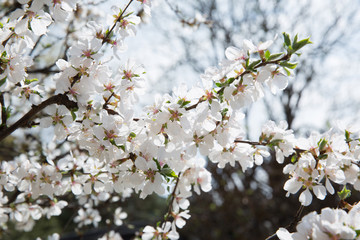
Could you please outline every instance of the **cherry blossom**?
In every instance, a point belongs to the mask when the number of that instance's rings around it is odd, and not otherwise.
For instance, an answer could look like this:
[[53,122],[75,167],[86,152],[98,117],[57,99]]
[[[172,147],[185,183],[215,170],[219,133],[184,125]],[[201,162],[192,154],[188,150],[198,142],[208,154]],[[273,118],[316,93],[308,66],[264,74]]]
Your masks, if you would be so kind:
[[[0,90],[7,98],[20,96],[30,116],[19,128],[29,125],[37,127],[40,133],[46,127],[54,133],[54,139],[40,146],[25,142],[30,146],[28,151],[8,161],[2,161],[0,171],[0,226],[5,228],[8,221],[12,221],[18,230],[31,231],[36,221],[44,217],[58,216],[71,203],[65,200],[67,195],[73,195],[74,203],[80,206],[74,221],[79,229],[90,225],[97,227],[103,222],[122,225],[127,215],[120,206],[113,213],[113,220],[103,220],[99,210],[101,203],[122,201],[133,193],[143,199],[154,193],[160,195],[169,194],[169,205],[163,221],[155,227],[146,226],[141,234],[141,239],[179,239],[176,228],[183,228],[189,218],[189,199],[193,193],[209,192],[212,188],[212,177],[207,169],[205,157],[222,169],[228,164],[234,168],[238,162],[243,172],[256,165],[260,166],[273,150],[277,163],[283,167],[283,173],[289,177],[284,186],[287,196],[298,193],[300,203],[305,206],[311,205],[313,194],[319,199],[324,199],[328,193],[335,194],[334,183],[341,185],[352,185],[356,190],[360,189],[360,170],[358,162],[360,154],[359,129],[348,126],[338,126],[322,134],[315,133],[306,138],[297,139],[284,121],[277,123],[270,121],[264,124],[258,141],[247,141],[244,120],[244,109],[264,97],[268,87],[274,95],[286,88],[291,74],[288,69],[297,66],[289,61],[293,52],[280,53],[278,59],[269,61],[265,56],[265,52],[274,41],[270,40],[256,46],[249,40],[243,40],[243,48],[231,46],[225,50],[226,59],[217,66],[207,68],[200,78],[202,83],[191,87],[183,85],[174,88],[171,94],[156,96],[155,103],[145,107],[145,114],[136,114],[134,109],[145,88],[145,71],[144,66],[130,59],[114,68],[104,54],[108,46],[118,54],[125,50],[123,43],[127,37],[134,36],[142,19],[127,9],[133,1],[129,1],[125,8],[113,7],[115,13],[108,28],[100,23],[100,16],[80,29],[74,28],[75,33],[68,35],[68,47],[62,59],[56,60],[57,73],[48,75],[47,80],[52,81],[54,86],[47,89],[42,87],[43,82],[28,78],[31,73],[28,69],[38,65],[31,55],[40,36],[46,38],[50,24],[62,26],[60,22],[73,23],[77,22],[72,13],[76,8],[77,0],[41,0],[29,1],[21,0],[22,7],[12,13],[0,29]],[[281,228],[277,233],[280,239],[304,239],[308,236],[314,237],[355,238],[359,229],[357,204],[348,213],[342,210],[323,209],[321,214],[312,213],[306,216],[298,226],[298,233],[291,233]],[[138,0],[138,6],[150,15],[150,0]],[[104,235],[101,239],[122,239],[119,234],[112,231]],[[11,129],[14,119],[7,123],[2,116],[2,127],[0,131]],[[10,201],[7,194],[15,191],[14,199]],[[60,235],[54,234],[48,239],[58,239]]]
[[315,213],[317,212],[312,212],[307,215],[303,217],[302,221],[297,225],[296,229],[297,231],[293,233],[289,233],[287,229],[281,228],[276,233],[280,240],[286,240],[319,239],[358,239],[358,234],[357,232],[360,228],[359,221],[358,221],[360,212],[359,209],[359,204],[355,204],[349,212],[347,212],[341,209],[334,209],[326,208],[322,210],[320,214]]

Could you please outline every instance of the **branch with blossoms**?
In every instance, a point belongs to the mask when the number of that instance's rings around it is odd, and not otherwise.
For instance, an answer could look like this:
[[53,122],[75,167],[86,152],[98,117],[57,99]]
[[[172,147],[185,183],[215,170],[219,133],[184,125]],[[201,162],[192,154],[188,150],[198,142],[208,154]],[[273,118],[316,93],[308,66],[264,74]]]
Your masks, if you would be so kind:
[[[55,2],[49,1],[22,1],[22,8],[8,18],[1,29],[0,83],[2,114],[0,141],[20,128],[34,125],[32,121],[38,115],[38,129],[53,127],[54,139],[40,146],[41,151],[29,151],[10,160],[1,162],[0,177],[0,227],[12,221],[19,230],[31,231],[36,221],[43,217],[59,216],[70,201],[67,197],[72,196],[71,202],[78,207],[74,221],[79,229],[89,226],[97,227],[103,222],[118,226],[126,216],[121,207],[116,208],[113,219],[103,219],[101,208],[103,203],[117,203],[135,193],[141,199],[153,194],[163,195],[170,192],[168,209],[163,221],[155,227],[145,225],[141,239],[179,239],[177,229],[184,227],[189,217],[189,198],[194,192],[200,194],[211,190],[211,174],[206,168],[205,156],[220,168],[239,163],[243,171],[263,163],[264,159],[270,155],[269,148],[275,151],[277,163],[283,164],[288,157],[283,173],[290,176],[284,187],[288,195],[302,191],[298,199],[304,207],[311,204],[313,195],[323,200],[327,193],[335,194],[332,183],[353,186],[355,190],[360,190],[359,155],[360,151],[359,130],[340,126],[322,134],[312,134],[308,139],[296,139],[285,123],[268,122],[264,125],[258,141],[248,141],[241,120],[244,116],[243,109],[262,98],[266,87],[274,94],[284,90],[297,64],[290,59],[311,42],[309,38],[299,39],[283,32],[284,52],[271,53],[269,48],[273,43],[273,39],[256,45],[249,40],[243,40],[243,48],[230,47],[225,50],[226,59],[217,67],[209,67],[201,77],[202,85],[188,89],[184,84],[174,89],[172,95],[157,96],[153,105],[146,108],[145,113],[139,117],[134,112],[134,107],[144,90],[144,70],[142,65],[129,60],[117,69],[111,69],[103,54],[104,47],[112,47],[115,56],[125,50],[124,39],[136,34],[136,25],[140,24],[141,19],[129,10],[135,2],[150,16],[150,1],[128,1],[123,9],[115,7],[109,29],[98,21],[93,21],[76,30],[76,36],[67,35],[71,40],[66,59],[60,59],[55,63],[59,70],[50,76],[56,85],[51,91],[42,89],[38,80],[28,77],[34,73],[41,73],[43,68],[33,72],[26,70],[36,65],[29,53],[38,45],[33,39],[45,38],[50,26],[77,20],[72,16],[77,4],[75,0]],[[23,110],[26,114],[15,121],[6,109],[10,103],[5,99],[16,96],[23,102],[24,109],[31,104],[30,110]],[[343,205],[349,193],[345,187],[339,194]],[[39,97],[50,95],[46,100],[33,103],[31,97],[35,95]],[[65,141],[70,145],[57,148],[54,141]],[[277,233],[278,237],[292,235],[281,228]],[[360,229],[355,223],[346,222],[346,226],[356,230]],[[113,231],[104,236],[117,236]],[[10,121],[15,123],[8,127]]]
[[[69,100],[67,96],[63,94],[59,94],[51,97],[40,104],[36,106],[33,106],[31,110],[15,123],[11,126],[7,128],[6,123],[7,115],[4,111],[5,107],[3,103],[2,104],[3,113],[2,114],[2,127],[4,130],[0,131],[0,141],[1,141],[8,136],[13,132],[19,128],[25,127],[29,127],[33,126],[29,124],[34,117],[38,113],[45,108],[53,104],[64,105],[71,111],[78,108],[77,102]],[[131,14],[124,15],[128,7],[129,7],[133,0],[130,0],[123,10],[120,9],[119,15],[110,30],[107,30],[105,36],[100,32],[96,32],[96,38],[103,39],[102,44],[103,45],[106,43],[116,44],[116,40],[111,40],[111,35],[114,29],[117,25],[117,23],[123,24],[122,28],[126,28],[126,25],[130,23],[123,19],[131,15]],[[0,73],[4,74],[6,72],[6,64],[11,64],[11,56],[7,56],[6,50],[4,51],[0,60],[1,64],[5,69],[1,69]],[[43,73],[41,72],[50,73],[58,73],[58,71],[49,70],[53,66],[26,72],[31,73]],[[72,78],[71,83],[71,87],[78,81],[82,74],[87,74],[81,71],[85,69],[79,69],[79,73]],[[114,94],[113,92],[112,94],[103,106],[110,114],[116,114],[116,112],[112,110],[107,108],[107,104],[110,99]],[[9,34],[8,38],[2,43],[5,48],[8,41],[13,37],[15,33]],[[83,53],[87,58],[96,53],[86,50]],[[49,15],[44,12],[44,16],[46,16],[47,21],[46,26],[49,25]],[[6,77],[1,80],[0,86],[4,84],[6,80]],[[44,33],[43,30],[37,34],[42,37]],[[34,50],[38,42],[32,48]],[[66,94],[71,93],[71,89],[69,92],[65,92]],[[30,21],[31,24],[35,22],[35,21]],[[31,9],[32,5],[28,7]],[[124,26],[124,20],[126,23]],[[27,10],[30,12],[32,10]],[[40,17],[37,19],[41,19]]]
[[26,127],[30,127],[31,122],[34,117],[41,111],[45,108],[53,104],[63,105],[67,107],[68,109],[72,109],[77,108],[77,106],[76,102],[70,101],[68,97],[66,95],[62,94],[58,94],[58,95],[53,96],[36,106],[33,106],[31,110],[15,123],[9,127],[6,127],[6,123],[5,118],[3,122],[3,123],[5,127],[0,132],[0,141],[1,141],[12,133],[19,128]]

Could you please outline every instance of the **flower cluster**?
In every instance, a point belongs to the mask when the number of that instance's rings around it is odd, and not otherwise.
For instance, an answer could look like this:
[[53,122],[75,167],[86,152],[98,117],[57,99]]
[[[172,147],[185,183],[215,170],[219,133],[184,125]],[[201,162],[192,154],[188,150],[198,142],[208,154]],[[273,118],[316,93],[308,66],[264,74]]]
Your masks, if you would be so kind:
[[334,209],[326,208],[322,209],[321,213],[312,212],[303,217],[303,218],[296,228],[297,231],[293,233],[289,233],[285,228],[280,228],[276,233],[280,240],[295,240],[318,239],[325,239],[323,240],[332,239],[359,239],[360,221],[360,205],[358,202],[349,212],[339,209]]
[[[263,97],[266,85],[274,94],[285,89],[296,63],[290,62],[292,55],[305,45],[311,43],[308,39],[290,41],[289,36],[284,34],[285,52],[271,54],[269,50],[273,40],[256,45],[245,39],[242,48],[230,47],[225,51],[226,59],[216,67],[209,67],[201,77],[202,83],[189,89],[183,85],[174,89],[171,95],[158,96],[154,105],[145,108],[145,114],[137,116],[134,111],[134,106],[144,91],[144,68],[130,59],[116,70],[112,69],[104,57],[104,46],[110,45],[118,54],[125,49],[123,43],[126,37],[135,35],[140,18],[127,10],[132,0],[123,9],[115,7],[111,27],[107,28],[95,21],[89,22],[80,34],[74,35],[64,58],[56,61],[58,72],[50,77],[56,86],[45,94],[53,96],[34,106],[15,126],[26,127],[32,118],[36,121],[33,125],[53,129],[55,143],[44,144],[41,151],[32,150],[9,161],[2,161],[0,172],[0,225],[4,227],[9,220],[15,222],[18,229],[30,231],[36,221],[43,217],[59,216],[69,204],[65,198],[72,194],[80,207],[74,220],[79,229],[90,224],[96,227],[103,221],[121,225],[127,216],[118,205],[113,219],[102,219],[100,205],[105,202],[117,203],[134,192],[142,199],[153,193],[160,195],[170,193],[170,204],[163,223],[159,223],[157,227],[146,226],[143,230],[142,239],[179,239],[177,228],[182,228],[189,217],[189,198],[193,192],[200,194],[211,190],[211,174],[206,169],[205,155],[221,169],[228,163],[233,167],[237,161],[244,171],[256,165],[261,165],[273,148],[279,164],[287,163],[283,173],[291,175],[284,188],[290,195],[304,189],[300,196],[300,202],[304,205],[311,204],[311,190],[319,199],[324,199],[327,191],[333,195],[332,181],[338,184],[353,184],[356,190],[360,189],[358,160],[360,152],[358,132],[348,129],[332,130],[322,135],[313,135],[308,139],[296,139],[283,121],[277,126],[273,121],[265,124],[258,142],[246,141],[246,131],[242,123],[243,109]],[[40,1],[19,1],[23,7],[15,11],[1,29],[0,90],[10,95],[12,91],[20,86],[30,86],[27,69],[34,65],[30,55],[36,45],[34,39],[47,33],[49,24],[69,21],[76,6],[76,1]],[[146,14],[150,14],[150,1],[139,1]],[[121,238],[116,232],[110,232],[101,239]],[[4,134],[0,127],[0,135],[5,137],[10,134],[3,117]],[[7,192],[13,192],[11,201],[7,196]],[[38,90],[29,93],[41,95]],[[34,87],[41,83],[33,82]],[[43,110],[42,115],[34,117]],[[292,160],[290,164],[284,158]]]

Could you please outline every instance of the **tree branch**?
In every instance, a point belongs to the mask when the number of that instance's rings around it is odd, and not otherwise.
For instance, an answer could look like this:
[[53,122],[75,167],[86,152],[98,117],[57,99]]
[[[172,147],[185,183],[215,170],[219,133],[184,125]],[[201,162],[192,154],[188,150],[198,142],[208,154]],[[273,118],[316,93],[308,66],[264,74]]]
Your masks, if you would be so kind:
[[3,129],[5,130],[0,131],[0,142],[12,133],[19,128],[27,126],[35,116],[36,114],[48,106],[53,104],[62,105],[66,106],[69,109],[77,108],[78,107],[77,103],[70,100],[69,99],[66,94],[59,94],[54,96],[53,96],[38,105],[32,107],[32,109],[28,112],[21,118],[15,123],[8,128]]

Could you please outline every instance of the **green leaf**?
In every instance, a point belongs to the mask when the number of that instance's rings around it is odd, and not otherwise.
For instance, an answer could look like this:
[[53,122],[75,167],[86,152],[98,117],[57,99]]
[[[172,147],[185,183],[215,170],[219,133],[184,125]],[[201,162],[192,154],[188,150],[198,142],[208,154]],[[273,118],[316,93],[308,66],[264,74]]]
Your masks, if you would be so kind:
[[10,118],[12,109],[10,107],[10,106],[6,108],[6,118],[9,119]]
[[328,155],[326,154],[322,154],[318,156],[318,159],[321,160],[327,159]]
[[290,69],[295,69],[297,65],[297,63],[292,63],[287,61],[283,61],[278,65],[282,65],[280,66],[286,67]]
[[131,132],[129,136],[132,138],[135,138],[136,136],[137,135],[133,132]]
[[296,34],[294,38],[292,46],[295,44],[293,43],[296,43],[298,38],[298,34]]
[[347,186],[345,184],[343,188],[340,192],[337,192],[337,193],[341,200],[345,200],[345,199],[350,197],[351,195],[351,190],[349,190],[345,187]]
[[295,42],[294,40],[294,42],[292,46],[292,47],[294,50],[295,51],[299,50],[300,49],[305,46],[305,45],[310,44],[312,43],[309,38],[301,40],[299,42]]
[[184,107],[192,101],[186,101],[185,99],[181,99],[176,103],[180,105],[180,108],[183,108]]
[[6,81],[7,77],[4,77],[4,78],[0,80],[0,88]]
[[32,78],[34,79],[25,79],[25,84],[29,84],[33,82],[38,81],[38,79],[36,78]]
[[155,158],[153,158],[153,160],[156,164],[158,170],[160,171],[161,170],[161,166],[157,159]]
[[225,117],[228,111],[228,108],[226,108],[222,110],[221,113],[222,117]]
[[32,90],[32,93],[36,94],[42,98],[43,98],[43,97],[39,91]]
[[215,93],[217,93],[217,94],[221,96],[222,94],[223,96],[224,92],[225,88],[223,87]]
[[267,60],[270,61],[278,58],[284,54],[285,53],[276,53],[278,54],[273,54],[269,56]]
[[349,133],[346,129],[345,132],[345,136],[346,142],[351,142],[352,140],[350,137],[350,131]]
[[275,146],[279,146],[279,142],[280,143],[284,140],[280,139],[275,139],[273,140],[269,143],[267,145],[272,148]]
[[258,60],[251,62],[251,64],[247,66],[249,67],[245,68],[247,69],[245,70],[254,71],[254,67],[261,62],[261,60]]
[[165,136],[165,140],[164,144],[167,145],[169,143],[169,139],[167,135],[168,134],[162,134]]
[[6,57],[7,56],[7,52],[5,50],[3,53],[2,51],[1,57]]
[[43,48],[47,49],[45,48],[49,48],[53,45],[49,43],[47,44],[43,44],[43,46],[42,44]]
[[165,167],[161,169],[160,173],[165,176],[170,177],[176,178],[178,177],[174,171],[170,168],[166,167]]
[[250,59],[251,58],[247,58],[245,62],[245,68],[247,69],[249,65]]
[[290,76],[291,74],[291,72],[289,71],[290,70],[285,67],[283,67],[283,68],[287,74],[287,76]]
[[122,20],[123,19],[131,15],[132,13],[133,15],[133,12],[129,12],[128,14],[122,16]]
[[290,34],[288,34],[284,32],[283,31],[284,42],[286,46],[290,46],[291,45],[291,41],[289,35]]
[[75,121],[77,116],[76,116],[75,112],[79,109],[73,109],[71,110],[71,114],[73,121]]
[[230,84],[234,82],[235,78],[229,78],[227,81],[227,85],[225,86],[229,86]]
[[110,143],[115,146],[118,147],[114,139],[112,137],[110,140],[109,138]]
[[267,50],[264,55],[266,60],[269,60],[270,55],[271,57],[269,50]]
[[327,143],[328,143],[326,139],[322,138],[324,139],[320,139],[318,143],[319,151],[322,152],[325,148]]

